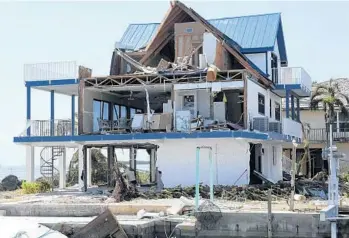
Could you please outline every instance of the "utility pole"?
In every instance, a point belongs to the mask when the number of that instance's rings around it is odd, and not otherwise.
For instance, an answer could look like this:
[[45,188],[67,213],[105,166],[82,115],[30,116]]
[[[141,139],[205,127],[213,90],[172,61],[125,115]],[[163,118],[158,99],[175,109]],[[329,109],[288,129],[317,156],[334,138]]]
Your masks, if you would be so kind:
[[[335,207],[335,214],[338,215],[339,197],[338,192],[339,192],[338,188],[337,171],[337,160],[333,155],[333,137],[332,124],[330,124],[330,153],[330,178],[328,184],[329,188],[327,189],[331,192],[329,192],[329,202],[328,200],[329,205],[331,205]],[[331,223],[331,238],[336,238],[337,236],[337,227],[336,220],[332,220]]]
[[296,155],[297,143],[295,139],[293,139],[292,144],[293,142],[292,156],[292,160],[291,177],[291,188],[290,205],[290,211],[294,211],[294,204],[295,186],[295,182],[296,164]]

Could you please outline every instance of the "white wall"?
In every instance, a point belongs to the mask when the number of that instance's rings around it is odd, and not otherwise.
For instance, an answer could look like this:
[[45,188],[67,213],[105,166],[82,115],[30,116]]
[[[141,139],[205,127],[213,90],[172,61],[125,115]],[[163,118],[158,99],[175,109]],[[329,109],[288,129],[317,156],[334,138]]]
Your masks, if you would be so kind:
[[[214,169],[214,184],[230,185],[235,183],[238,178],[247,170],[237,183],[238,184],[249,184],[249,145],[247,141],[234,139],[228,138],[230,139],[196,139],[174,140],[167,140],[159,144],[157,164],[160,171],[162,171],[162,178],[165,186],[168,187],[176,186],[180,184],[183,186],[194,185],[196,176],[196,146],[212,146],[213,150],[212,154]],[[205,184],[209,184],[209,172],[208,151],[203,149],[202,148],[200,156],[200,181]]]
[[[255,82],[248,78],[247,83],[247,109],[249,117],[247,118],[251,119],[254,117],[262,117],[264,116],[269,117],[271,122],[272,121],[276,121],[275,118],[275,102],[278,102],[281,106],[281,98],[273,93],[268,89],[265,89]],[[264,95],[265,99],[265,115],[260,114],[258,111],[258,93]],[[271,101],[272,113],[272,117],[270,118],[270,99],[273,101]]]
[[182,104],[183,98],[181,98],[185,95],[193,95],[195,96],[196,110],[199,111],[199,115],[203,116],[205,118],[210,118],[210,110],[211,112],[210,103],[210,97],[211,89],[194,89],[192,90],[176,90],[175,93],[175,110],[178,111],[182,110]]
[[[264,149],[264,153],[262,156],[262,172],[267,178],[276,183],[277,181],[282,180],[283,176],[282,175],[282,145],[280,144],[272,143],[274,144],[268,143],[264,143],[263,142],[262,147]],[[273,146],[274,148],[274,155],[275,157],[273,159]]]
[[[236,182],[237,185],[241,185],[248,184],[250,179],[250,170],[249,166],[250,158],[249,143],[245,140],[228,138],[224,139],[196,139],[174,140],[166,140],[161,143],[156,143],[159,145],[157,163],[158,168],[162,173],[162,177],[165,187],[171,187],[179,185],[185,186],[194,185],[196,176],[196,146],[211,146],[213,150],[212,155],[214,171],[214,184],[227,185],[232,185]],[[282,179],[282,144],[269,143],[261,143],[264,150],[264,155],[262,155],[262,173],[269,179],[276,182]],[[208,150],[202,149],[200,155],[200,181],[204,184],[209,184],[209,169]],[[275,158],[273,163],[272,146],[275,146]]]
[[[266,67],[267,69],[266,57],[266,53],[256,53],[254,54],[245,54],[245,56],[255,64],[259,69],[265,73],[267,73]],[[268,68],[268,70],[269,75],[271,71]],[[270,62],[268,66],[269,68],[270,66]]]

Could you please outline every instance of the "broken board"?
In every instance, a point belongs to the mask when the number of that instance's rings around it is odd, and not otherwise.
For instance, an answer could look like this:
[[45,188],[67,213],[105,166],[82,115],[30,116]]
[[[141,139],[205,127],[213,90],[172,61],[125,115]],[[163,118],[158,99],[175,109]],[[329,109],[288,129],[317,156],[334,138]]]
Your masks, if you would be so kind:
[[102,238],[107,237],[122,238],[126,238],[128,237],[121,226],[120,225],[115,217],[108,208],[106,211],[101,214],[81,229],[78,233],[73,236],[73,238]]

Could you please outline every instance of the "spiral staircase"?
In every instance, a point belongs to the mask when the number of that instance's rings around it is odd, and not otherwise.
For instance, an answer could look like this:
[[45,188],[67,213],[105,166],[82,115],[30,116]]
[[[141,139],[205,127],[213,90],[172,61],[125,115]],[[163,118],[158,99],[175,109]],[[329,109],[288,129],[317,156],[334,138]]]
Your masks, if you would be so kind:
[[55,177],[58,178],[59,174],[59,170],[57,169],[56,164],[55,162],[62,156],[63,156],[64,151],[64,147],[45,147],[41,150],[40,155],[40,172],[44,179],[51,183],[52,187],[58,186],[53,183]]

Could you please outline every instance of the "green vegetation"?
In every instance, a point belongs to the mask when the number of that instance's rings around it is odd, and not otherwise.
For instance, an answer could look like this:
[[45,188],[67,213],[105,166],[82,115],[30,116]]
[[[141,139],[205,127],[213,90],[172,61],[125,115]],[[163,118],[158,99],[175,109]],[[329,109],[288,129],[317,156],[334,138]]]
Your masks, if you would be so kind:
[[25,194],[29,194],[42,193],[47,192],[51,190],[51,185],[46,181],[28,182],[26,182],[26,181],[22,183],[22,187],[23,191]]

